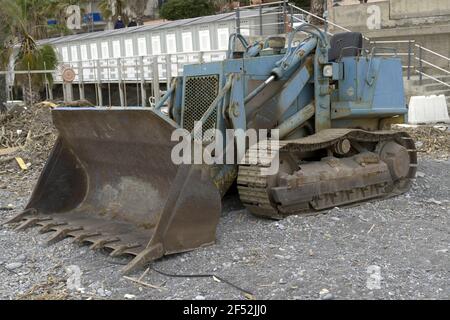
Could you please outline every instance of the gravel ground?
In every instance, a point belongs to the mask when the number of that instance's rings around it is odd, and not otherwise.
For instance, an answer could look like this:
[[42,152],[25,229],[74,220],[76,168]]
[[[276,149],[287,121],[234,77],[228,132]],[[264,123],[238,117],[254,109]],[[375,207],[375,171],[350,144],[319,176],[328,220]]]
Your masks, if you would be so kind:
[[[350,208],[335,208],[327,213],[313,216],[296,216],[277,222],[256,218],[243,209],[236,195],[227,196],[217,234],[217,245],[164,258],[154,263],[152,267],[168,273],[185,274],[214,273],[248,290],[258,299],[450,299],[450,225],[449,221],[450,203],[450,160],[425,156],[420,159],[419,173],[412,190],[408,194],[392,199],[370,203]],[[87,246],[79,247],[67,239],[51,246],[44,245],[47,235],[40,235],[35,228],[15,233],[10,226],[0,226],[0,298],[5,299],[243,299],[252,297],[214,278],[177,278],[164,276],[151,270],[141,278],[142,282],[160,287],[155,289],[143,284],[137,284],[121,276],[120,269],[128,260],[124,258],[110,258],[105,252],[89,250]],[[0,207],[13,206],[13,210],[0,210],[0,222],[20,211],[28,198],[40,168],[16,175],[13,181],[0,181]],[[142,275],[142,270],[130,276],[138,278]]]

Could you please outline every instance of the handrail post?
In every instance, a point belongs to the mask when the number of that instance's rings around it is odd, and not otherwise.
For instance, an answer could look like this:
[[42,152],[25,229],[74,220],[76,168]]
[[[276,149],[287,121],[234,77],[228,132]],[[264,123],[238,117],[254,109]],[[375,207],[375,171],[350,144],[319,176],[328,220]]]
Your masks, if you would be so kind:
[[103,102],[102,83],[102,69],[99,58],[97,61],[96,59],[96,73],[97,77],[96,78],[98,94],[98,104],[99,106],[103,106]]
[[290,30],[288,31],[292,31],[294,28],[293,23],[294,25],[294,13],[292,5],[289,4],[290,12]]
[[31,101],[27,101],[25,102],[30,102],[31,105],[35,104],[34,103],[34,97],[32,87],[32,82],[30,70],[30,64],[28,61],[28,88],[29,92],[28,93],[30,96]]
[[152,65],[152,74],[153,72],[152,80],[153,94],[156,105],[160,100],[161,96],[160,95],[159,76],[159,71],[158,56],[154,56],[153,58]]
[[123,89],[122,82],[122,69],[121,60],[119,57],[117,60],[118,78],[119,95],[120,101],[120,106],[124,108],[125,102]]
[[[47,73],[44,73],[45,83],[45,88],[46,100],[50,99],[49,98],[48,82]],[[44,70],[47,71],[46,64],[45,60],[44,63]]]
[[419,71],[420,69],[419,78],[419,85],[422,85],[423,74],[423,70],[422,53],[422,46],[419,46]]
[[144,75],[145,77],[144,71],[145,73],[144,64],[144,57],[142,56],[141,55],[139,61],[140,67],[140,72],[141,78],[140,76],[141,86],[141,91],[142,103],[142,107],[146,107],[146,99],[147,101],[146,95],[145,84],[145,80]]
[[262,1],[259,5],[259,30],[260,36],[263,36],[263,26],[262,9]]
[[240,34],[240,10],[239,6],[238,6],[235,11],[236,13],[235,17],[235,21],[236,33]]
[[412,49],[411,40],[409,40],[408,43],[408,58],[407,75],[407,80],[410,80],[410,75],[411,63],[411,59]]
[[172,56],[171,54],[167,54],[165,57],[166,63],[166,80],[167,86],[170,82],[171,84],[172,72]]
[[83,76],[84,78],[83,72],[83,68],[82,63],[80,60],[78,63],[78,82],[79,94],[80,100],[84,100],[85,99],[84,84],[83,80],[84,82]]

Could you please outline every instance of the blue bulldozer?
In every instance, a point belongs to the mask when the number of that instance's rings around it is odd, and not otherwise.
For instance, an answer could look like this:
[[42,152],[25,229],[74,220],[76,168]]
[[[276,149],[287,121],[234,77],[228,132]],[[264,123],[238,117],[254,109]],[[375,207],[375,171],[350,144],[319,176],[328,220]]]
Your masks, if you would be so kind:
[[[98,107],[80,108],[60,107],[52,111],[53,122],[60,135],[25,209],[6,223],[16,223],[18,230],[38,225],[41,232],[53,232],[48,241],[52,243],[68,237],[79,243],[89,243],[93,249],[107,248],[112,256],[129,255],[133,257],[123,271],[128,272],[165,255],[187,251],[214,243],[223,196],[234,183],[241,201],[250,213],[268,219],[282,219],[289,215],[313,212],[394,196],[406,192],[416,172],[417,156],[414,141],[407,133],[389,130],[391,124],[404,122],[407,111],[404,93],[401,60],[393,54],[379,54],[379,49],[365,50],[360,33],[341,33],[330,37],[314,25],[302,24],[285,37],[274,36],[251,44],[240,34],[231,34],[226,59],[222,61],[185,65],[182,76],[174,78],[161,100],[153,107]],[[172,138],[180,130],[192,148],[184,149],[183,159],[187,159],[197,150],[223,160],[212,163],[172,160],[181,141]],[[236,134],[227,144],[223,138],[230,132],[257,132],[258,140],[252,144],[249,138],[239,142]],[[225,146],[222,151],[207,147],[213,144]],[[268,132],[264,139],[260,132]]]

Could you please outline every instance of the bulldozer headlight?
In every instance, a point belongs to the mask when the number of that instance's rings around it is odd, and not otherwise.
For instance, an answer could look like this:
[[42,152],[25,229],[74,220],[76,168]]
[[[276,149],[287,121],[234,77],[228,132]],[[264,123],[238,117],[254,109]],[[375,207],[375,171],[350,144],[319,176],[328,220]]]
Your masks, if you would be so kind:
[[333,75],[333,66],[331,65],[325,65],[323,69],[323,76],[326,77],[330,77],[330,79]]

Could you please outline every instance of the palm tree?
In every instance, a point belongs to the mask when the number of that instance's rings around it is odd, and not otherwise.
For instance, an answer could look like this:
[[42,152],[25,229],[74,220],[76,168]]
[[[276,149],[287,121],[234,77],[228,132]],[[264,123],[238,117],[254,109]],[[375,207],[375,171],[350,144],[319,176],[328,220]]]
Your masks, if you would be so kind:
[[[38,46],[35,39],[43,38],[47,36],[47,12],[48,1],[44,0],[34,0],[30,1],[22,0],[0,0],[0,8],[2,8],[0,16],[0,22],[3,26],[7,26],[3,30],[6,35],[2,42],[0,66],[3,70],[7,69],[8,63],[12,57],[15,61],[15,70],[19,71],[38,70],[52,70],[56,68],[57,64],[57,56],[53,48],[47,45],[42,46]],[[30,104],[36,101],[39,97],[39,92],[42,88],[46,80],[52,82],[52,75],[47,73],[47,77],[43,74],[28,73],[15,76],[16,83],[22,87],[24,99],[26,103]]]
[[136,14],[136,17],[138,21],[141,21],[143,16],[144,16],[144,12],[147,7],[148,1],[146,0],[131,0],[127,1],[129,7],[132,12]]
[[[311,13],[312,13],[317,16],[322,17],[323,17],[324,11],[324,2],[327,0],[311,0]],[[320,25],[324,23],[321,20],[314,17],[311,17],[311,21],[309,21],[313,24]]]
[[118,16],[122,16],[124,22],[128,24],[129,17],[124,13],[129,9],[137,19],[137,20],[141,20],[144,15],[144,12],[148,4],[148,0],[127,0],[129,1],[121,0],[102,0],[98,3],[98,7],[104,18],[104,19],[112,21],[117,19]]
[[105,20],[116,20],[119,15],[120,17],[123,13],[123,11],[126,6],[127,1],[121,0],[102,0],[98,3],[98,7],[102,15]]

